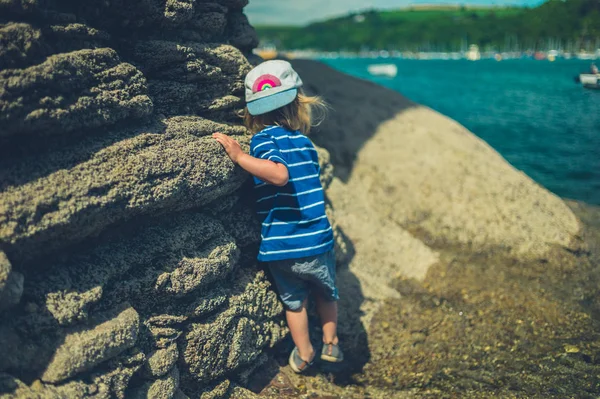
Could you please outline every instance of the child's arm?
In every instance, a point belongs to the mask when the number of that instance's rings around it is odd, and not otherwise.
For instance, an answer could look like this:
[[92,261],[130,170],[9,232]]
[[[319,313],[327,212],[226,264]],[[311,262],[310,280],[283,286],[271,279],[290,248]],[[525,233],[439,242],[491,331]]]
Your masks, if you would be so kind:
[[283,186],[288,183],[289,176],[287,167],[283,164],[267,160],[259,159],[251,156],[243,152],[238,142],[230,137],[221,133],[214,133],[213,137],[223,146],[231,160],[248,172],[263,181],[278,186]]

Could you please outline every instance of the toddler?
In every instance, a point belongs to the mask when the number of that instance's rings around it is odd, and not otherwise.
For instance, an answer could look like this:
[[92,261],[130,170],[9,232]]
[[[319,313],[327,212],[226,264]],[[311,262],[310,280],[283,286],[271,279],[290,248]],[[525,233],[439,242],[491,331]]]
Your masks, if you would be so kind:
[[323,107],[323,102],[317,97],[305,96],[301,89],[302,81],[289,62],[280,60],[263,62],[249,72],[245,80],[246,99],[247,105],[244,111],[244,123],[253,134],[249,154],[244,153],[237,141],[221,133],[214,133],[213,137],[223,146],[232,161],[254,176],[257,210],[262,226],[258,260],[267,263],[286,309],[286,318],[295,346],[289,357],[289,363],[294,372],[301,373],[313,364],[316,352],[309,338],[307,310],[307,299],[310,292],[314,295],[323,330],[323,344],[320,359],[330,362],[341,362],[344,356],[338,345],[337,328],[337,307],[338,293],[335,283],[335,262],[333,233],[325,212],[324,193],[319,177],[320,170],[317,153],[311,141],[306,137],[311,127],[311,109],[316,106]]

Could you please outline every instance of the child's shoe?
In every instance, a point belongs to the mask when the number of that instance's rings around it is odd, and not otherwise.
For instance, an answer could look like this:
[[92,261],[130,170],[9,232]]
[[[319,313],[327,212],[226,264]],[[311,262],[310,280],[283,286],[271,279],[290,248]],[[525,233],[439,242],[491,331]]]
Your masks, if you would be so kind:
[[337,344],[330,343],[328,344],[324,344],[321,353],[321,359],[328,362],[338,363],[343,361],[343,353],[340,348]]
[[289,364],[293,371],[297,373],[302,373],[314,364],[314,358],[309,362],[305,361],[300,357],[299,352],[297,347],[294,348],[289,357]]

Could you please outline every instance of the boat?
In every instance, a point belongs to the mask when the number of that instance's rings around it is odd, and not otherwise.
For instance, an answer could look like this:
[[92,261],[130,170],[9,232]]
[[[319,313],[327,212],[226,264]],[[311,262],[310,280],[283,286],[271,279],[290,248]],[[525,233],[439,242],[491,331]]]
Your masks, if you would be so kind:
[[273,46],[269,46],[267,47],[263,47],[254,49],[253,52],[255,54],[262,58],[264,60],[272,60],[277,58],[278,54],[278,53],[277,49]]
[[593,60],[596,58],[596,54],[586,52],[586,51],[583,50],[576,54],[576,57],[581,60]]
[[396,76],[398,72],[397,66],[394,64],[372,64],[367,67],[368,71],[371,75],[378,76],[383,76],[392,78]]
[[600,73],[598,74],[587,73],[583,73],[578,76],[577,81],[582,84],[584,88],[596,89],[600,89]]
[[481,58],[481,54],[477,45],[474,44],[469,46],[469,50],[465,53],[465,58],[470,61],[479,61]]

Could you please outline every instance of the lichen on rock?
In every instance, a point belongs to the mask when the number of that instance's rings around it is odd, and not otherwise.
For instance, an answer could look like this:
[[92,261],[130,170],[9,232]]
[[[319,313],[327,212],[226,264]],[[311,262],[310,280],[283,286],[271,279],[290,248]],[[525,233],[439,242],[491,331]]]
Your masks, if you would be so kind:
[[[248,174],[233,164],[211,134],[216,131],[235,136],[247,151],[250,138],[236,114],[243,105],[244,77],[251,67],[246,57],[258,41],[242,10],[247,0],[227,0],[207,2],[180,0],[89,1],[84,4],[63,0],[0,0],[0,345],[4,348],[0,361],[0,390],[2,397],[148,397],[181,398],[206,390],[226,377],[234,383],[243,370],[252,370],[254,360],[284,337],[283,308],[255,259],[261,232],[248,202]],[[215,328],[228,326],[227,335]]]
[[147,94],[146,80],[140,71],[130,64],[120,62],[117,52],[110,48],[82,50],[50,56],[44,63],[24,69],[11,69],[0,71],[0,129],[2,136],[16,135],[42,135],[63,133],[84,128],[92,128],[114,123],[120,120],[148,116],[152,111],[152,103]]
[[64,338],[64,342],[60,344],[48,366],[40,378],[45,382],[57,383],[83,371],[89,370],[98,364],[114,357],[126,349],[133,347],[136,343],[139,332],[139,314],[130,306],[119,312],[111,312],[117,314],[101,315],[103,319],[91,328],[77,328],[73,331],[68,332]]
[[158,349],[148,355],[147,360],[147,364],[146,366],[148,374],[154,377],[159,377],[164,375],[174,366],[179,354],[176,343],[173,343],[166,348],[162,349]]
[[184,346],[182,348],[182,360],[188,370],[187,377],[205,383],[218,378],[243,365],[248,365],[259,356],[263,349],[271,347],[281,339],[287,332],[284,322],[276,317],[283,309],[275,293],[266,289],[270,284],[265,278],[264,273],[260,272],[256,274],[241,270],[236,279],[233,291],[229,301],[229,307],[223,312],[213,318],[202,323],[192,323],[185,334]]

